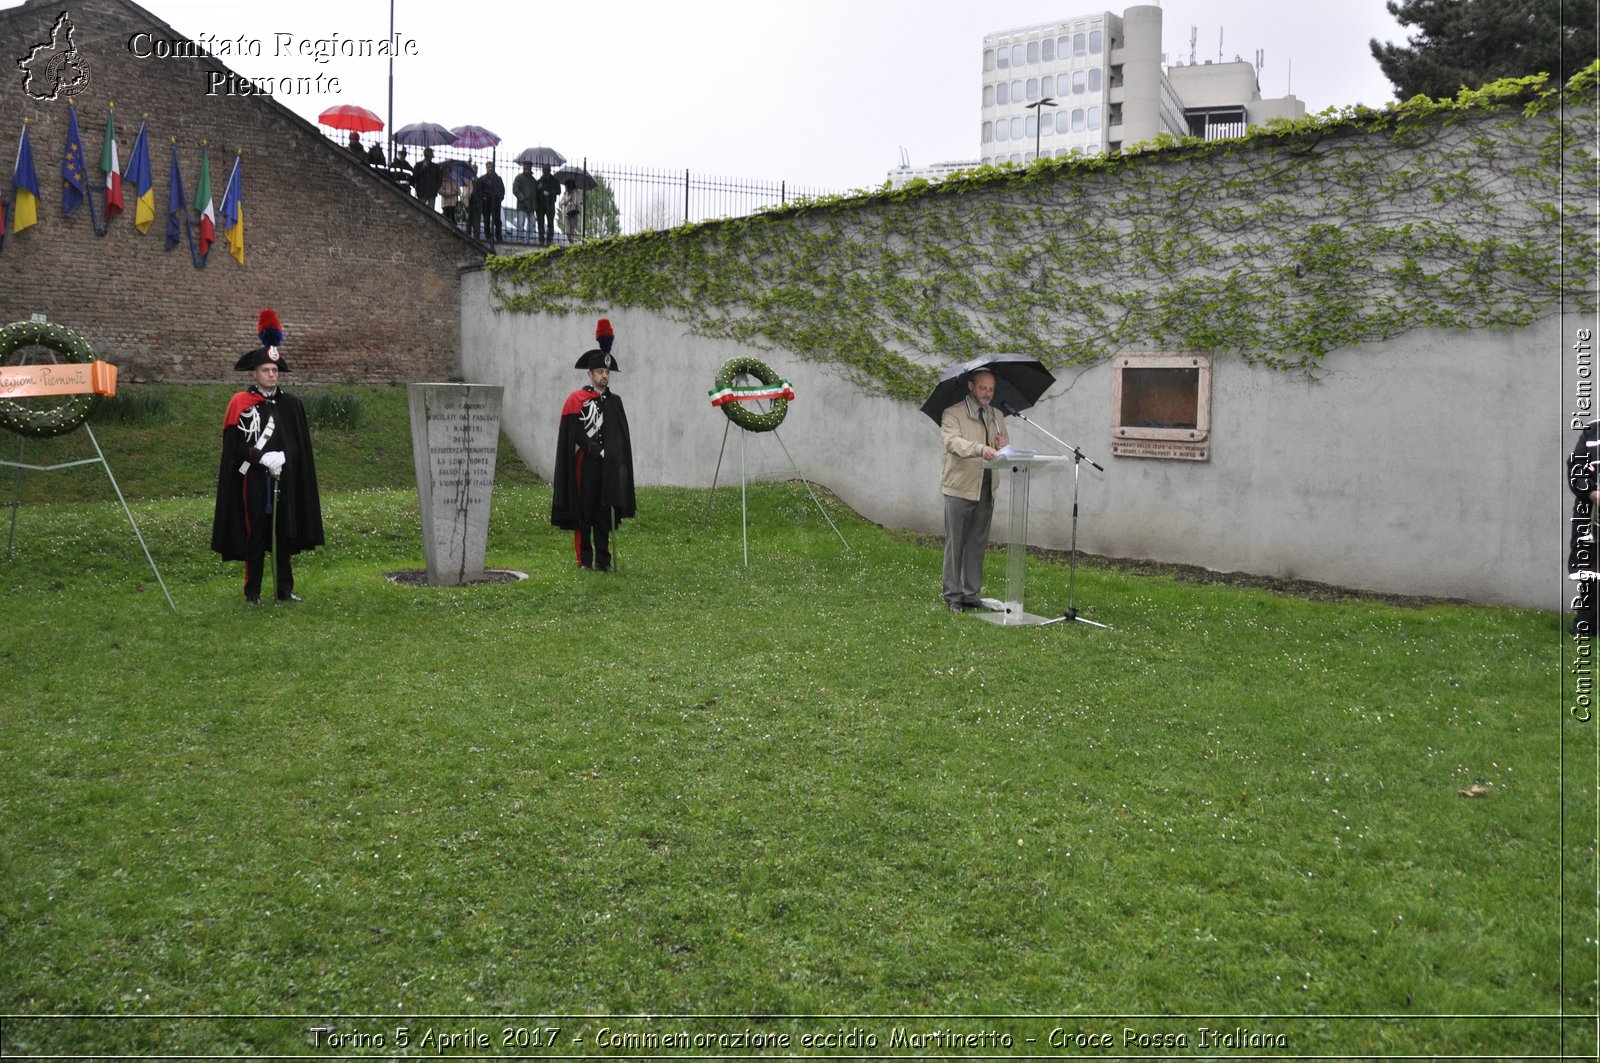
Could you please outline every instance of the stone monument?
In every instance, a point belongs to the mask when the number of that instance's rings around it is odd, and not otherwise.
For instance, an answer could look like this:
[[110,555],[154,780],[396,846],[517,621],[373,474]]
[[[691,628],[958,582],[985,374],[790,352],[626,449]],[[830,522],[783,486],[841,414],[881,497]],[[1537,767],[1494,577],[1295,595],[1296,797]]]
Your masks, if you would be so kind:
[[414,459],[420,502],[427,581],[430,586],[458,586],[483,579],[503,395],[502,386],[446,383],[415,383],[407,385]]

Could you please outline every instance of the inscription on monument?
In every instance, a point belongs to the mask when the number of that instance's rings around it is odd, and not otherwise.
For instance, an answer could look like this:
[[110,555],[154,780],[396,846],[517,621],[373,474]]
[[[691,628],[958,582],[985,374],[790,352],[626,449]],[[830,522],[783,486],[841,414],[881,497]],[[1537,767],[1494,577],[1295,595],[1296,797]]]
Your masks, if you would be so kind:
[[414,459],[421,510],[424,549],[429,585],[457,586],[483,577],[504,388],[491,385],[423,383],[408,385]]

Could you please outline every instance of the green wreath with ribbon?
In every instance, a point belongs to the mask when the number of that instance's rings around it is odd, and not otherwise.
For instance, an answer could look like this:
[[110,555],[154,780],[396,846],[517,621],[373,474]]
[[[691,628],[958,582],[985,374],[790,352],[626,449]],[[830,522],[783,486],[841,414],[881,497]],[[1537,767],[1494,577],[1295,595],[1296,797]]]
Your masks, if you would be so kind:
[[[759,358],[745,356],[731,359],[722,366],[715,379],[715,386],[710,392],[712,404],[719,407],[732,423],[750,432],[763,432],[776,430],[786,416],[788,401],[795,397],[792,386]],[[760,381],[760,386],[735,387],[732,382],[742,374]],[[757,399],[772,401],[772,408],[765,413],[744,404]]]
[[[48,438],[71,432],[86,422],[101,396],[87,393],[61,397],[66,400],[54,406],[44,406],[8,399],[0,399],[0,427],[27,437]],[[55,352],[68,362],[94,362],[95,357],[92,347],[78,332],[64,326],[48,322],[26,321],[0,326],[0,372],[9,357],[18,350],[31,346],[40,346]],[[49,399],[32,399],[32,403],[43,403]]]

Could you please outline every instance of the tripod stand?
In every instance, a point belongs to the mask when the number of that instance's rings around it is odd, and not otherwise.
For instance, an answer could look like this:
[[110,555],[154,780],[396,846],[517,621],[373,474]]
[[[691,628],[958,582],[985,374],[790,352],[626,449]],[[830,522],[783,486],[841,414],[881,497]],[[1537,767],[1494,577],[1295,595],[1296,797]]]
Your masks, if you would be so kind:
[[1061,617],[1050,620],[1045,623],[1076,622],[1109,629],[1109,625],[1082,617],[1075,605],[1075,582],[1079,509],[1080,464],[1086,461],[1098,471],[1104,473],[1104,468],[1088,456],[1078,447],[1062,440],[1007,403],[1001,403],[1002,412],[1008,417],[1014,417],[1028,424],[1071,454],[1073,458],[1074,482],[1072,501],[1072,518],[1071,545],[1069,557],[1069,599],[1067,609]]

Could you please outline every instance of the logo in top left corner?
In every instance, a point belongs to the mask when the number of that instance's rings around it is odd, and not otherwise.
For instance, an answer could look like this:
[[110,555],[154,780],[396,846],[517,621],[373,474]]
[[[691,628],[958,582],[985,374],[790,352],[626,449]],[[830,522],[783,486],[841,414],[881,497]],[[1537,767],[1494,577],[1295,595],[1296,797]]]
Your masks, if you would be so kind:
[[75,26],[68,11],[62,11],[53,24],[48,37],[32,47],[17,63],[23,74],[23,89],[28,97],[42,101],[54,101],[61,97],[80,94],[88,88],[90,81],[87,63],[74,42]]

